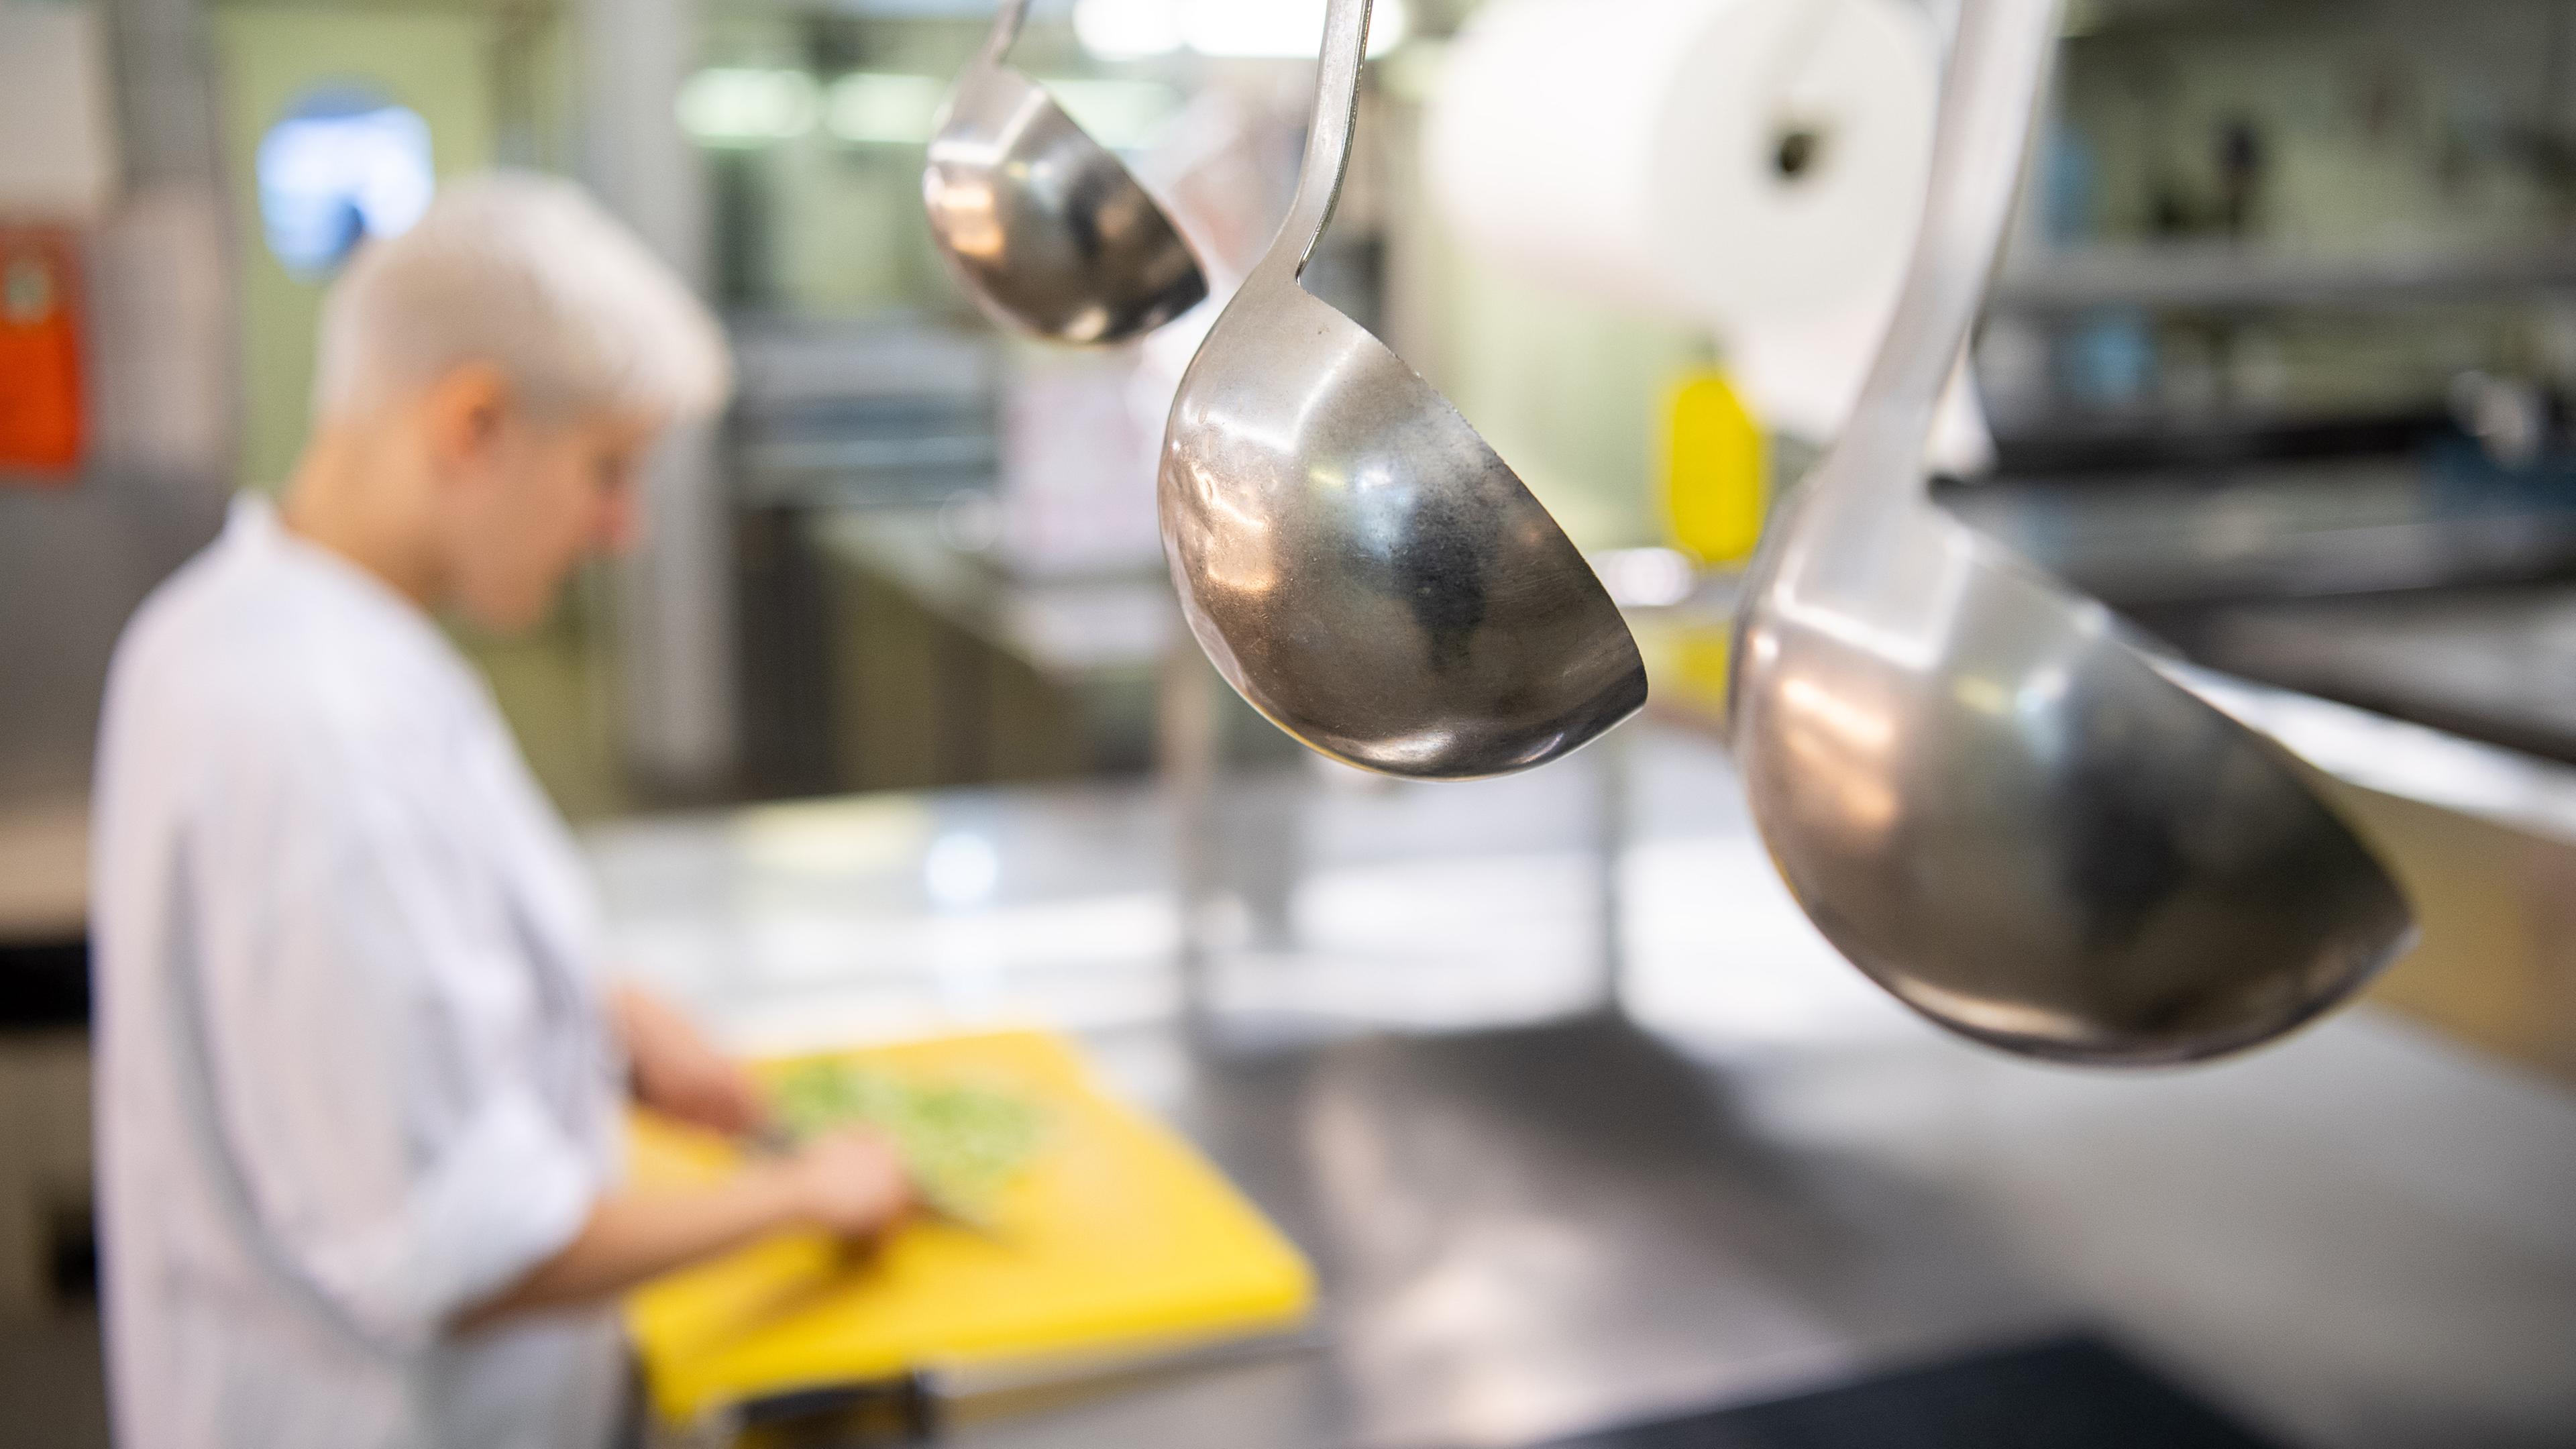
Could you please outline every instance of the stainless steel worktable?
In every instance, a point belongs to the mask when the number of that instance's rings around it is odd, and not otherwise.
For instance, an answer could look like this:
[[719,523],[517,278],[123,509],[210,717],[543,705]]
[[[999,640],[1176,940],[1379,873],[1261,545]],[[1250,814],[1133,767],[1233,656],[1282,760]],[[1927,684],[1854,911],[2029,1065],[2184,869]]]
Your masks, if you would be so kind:
[[1805,924],[1761,855],[1723,755],[1685,732],[1647,725],[1552,771],[1476,785],[1396,786],[1308,768],[1222,782],[1197,846],[1176,854],[1169,801],[1143,785],[871,797],[616,825],[591,835],[623,968],[696,1002],[745,1048],[777,1048],[1005,1021],[1053,1023],[1081,1034],[1119,1087],[1192,1133],[1315,1256],[1326,1288],[1320,1347],[1159,1378],[1034,1414],[954,1426],[970,1445],[1504,1445],[1804,1385],[2068,1326],[2090,1327],[2291,1445],[2563,1445],[2576,1442],[2576,1093],[2365,1005],[2246,1058],[2183,1072],[2089,1075],[2004,1059],[1937,1034],[1862,982]]

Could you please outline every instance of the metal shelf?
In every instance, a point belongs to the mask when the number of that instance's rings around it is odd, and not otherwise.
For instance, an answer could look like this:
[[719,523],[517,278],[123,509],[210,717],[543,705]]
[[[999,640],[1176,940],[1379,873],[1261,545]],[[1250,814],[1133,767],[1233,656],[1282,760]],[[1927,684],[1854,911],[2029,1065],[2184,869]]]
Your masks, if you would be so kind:
[[2120,306],[2150,309],[2253,310],[2312,308],[2387,310],[2458,303],[2551,289],[2576,290],[2576,244],[2483,252],[2427,251],[2331,258],[2296,255],[2224,242],[2092,246],[2027,258],[2006,266],[1987,304],[1995,312],[2051,314]]

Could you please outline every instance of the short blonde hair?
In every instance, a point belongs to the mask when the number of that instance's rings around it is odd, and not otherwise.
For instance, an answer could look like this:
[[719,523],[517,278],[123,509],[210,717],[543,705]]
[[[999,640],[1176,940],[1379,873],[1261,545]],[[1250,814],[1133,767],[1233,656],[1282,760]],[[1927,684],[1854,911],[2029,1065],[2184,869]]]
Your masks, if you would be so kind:
[[320,421],[339,421],[394,404],[460,366],[483,362],[499,368],[531,409],[552,416],[607,410],[672,421],[713,415],[732,390],[732,369],[721,325],[671,269],[571,182],[532,173],[503,171],[480,174],[444,187],[415,225],[397,236],[363,243],[325,297],[319,331],[314,406]]

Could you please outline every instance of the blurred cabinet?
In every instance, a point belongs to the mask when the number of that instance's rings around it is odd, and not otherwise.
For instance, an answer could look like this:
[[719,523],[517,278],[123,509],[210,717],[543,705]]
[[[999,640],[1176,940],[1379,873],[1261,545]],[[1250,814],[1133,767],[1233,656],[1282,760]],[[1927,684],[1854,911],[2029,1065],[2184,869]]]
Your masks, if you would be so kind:
[[0,1322],[36,1318],[51,1305],[54,1283],[70,1249],[86,1232],[92,1165],[84,926],[88,834],[85,801],[68,793],[37,805],[21,805],[0,813]]
[[1036,583],[1014,578],[956,539],[960,508],[822,512],[768,508],[746,514],[738,531],[745,591],[746,765],[754,793],[776,795],[1033,780],[1143,771],[1151,764],[1156,680],[1180,634],[1177,607],[1161,574]]

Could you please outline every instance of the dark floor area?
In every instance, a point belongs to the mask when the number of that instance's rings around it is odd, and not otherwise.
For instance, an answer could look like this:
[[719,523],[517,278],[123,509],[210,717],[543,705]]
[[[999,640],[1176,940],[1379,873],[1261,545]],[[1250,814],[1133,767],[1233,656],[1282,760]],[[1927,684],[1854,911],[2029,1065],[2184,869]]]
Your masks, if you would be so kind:
[[2276,1442],[2258,1438],[2110,1345],[2093,1338],[2079,1336],[1997,1350],[1760,1404],[1646,1424],[1560,1442],[1552,1449],[2280,1449]]
[[0,1420],[0,1445],[8,1449],[103,1449],[109,1443],[99,1325],[94,1309],[64,1309],[35,1322],[0,1324],[0,1404],[8,1414]]

